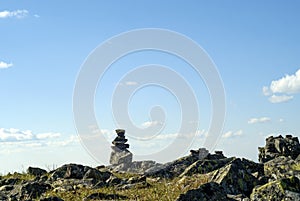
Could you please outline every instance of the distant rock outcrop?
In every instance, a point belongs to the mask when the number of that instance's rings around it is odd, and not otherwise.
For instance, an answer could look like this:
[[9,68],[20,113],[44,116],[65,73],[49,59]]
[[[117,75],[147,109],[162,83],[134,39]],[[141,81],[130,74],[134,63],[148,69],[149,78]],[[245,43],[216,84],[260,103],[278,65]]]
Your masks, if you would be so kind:
[[280,156],[291,157],[292,159],[296,159],[300,153],[300,146],[298,138],[291,135],[286,135],[285,139],[280,135],[276,137],[271,136],[266,139],[266,143],[265,147],[259,147],[259,162],[264,163]]

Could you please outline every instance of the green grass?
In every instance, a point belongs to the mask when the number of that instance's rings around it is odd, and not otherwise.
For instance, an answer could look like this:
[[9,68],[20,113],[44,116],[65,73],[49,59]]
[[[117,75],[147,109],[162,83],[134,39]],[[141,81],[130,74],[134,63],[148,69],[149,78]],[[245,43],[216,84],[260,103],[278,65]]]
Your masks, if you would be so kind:
[[[198,188],[200,185],[208,182],[207,176],[203,175],[194,175],[190,177],[176,178],[172,180],[167,180],[165,179],[158,181],[154,179],[147,179],[147,182],[151,185],[148,187],[137,186],[131,189],[121,190],[115,187],[105,187],[98,189],[93,189],[83,188],[71,191],[72,192],[58,192],[48,191],[45,196],[57,196],[65,200],[80,201],[84,198],[93,193],[117,194],[120,195],[127,196],[129,200],[159,200],[164,201],[175,200],[180,194],[192,189]],[[124,174],[118,173],[118,178],[128,178],[129,174]]]
[[4,176],[1,176],[1,179],[11,179],[9,178],[19,179],[25,181],[23,180],[27,181],[32,180],[36,177],[35,176],[24,173],[18,173],[16,172],[12,174],[10,173]]

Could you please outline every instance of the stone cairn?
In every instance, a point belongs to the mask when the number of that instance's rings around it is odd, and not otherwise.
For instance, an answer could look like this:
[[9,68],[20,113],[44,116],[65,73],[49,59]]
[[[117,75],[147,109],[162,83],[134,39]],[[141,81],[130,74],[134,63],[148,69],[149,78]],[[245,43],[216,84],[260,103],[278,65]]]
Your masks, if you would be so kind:
[[284,156],[289,157],[293,159],[296,159],[300,153],[300,146],[298,138],[291,135],[286,135],[285,139],[280,135],[276,137],[271,136],[267,138],[266,139],[266,143],[265,147],[259,147],[259,162],[264,163],[280,156]]
[[215,151],[215,153],[214,154],[208,153],[210,152],[206,149],[204,148],[200,148],[197,150],[190,150],[190,155],[198,160],[202,160],[206,159],[211,160],[223,159],[227,157],[224,156],[222,151]]
[[113,146],[111,146],[112,150],[110,158],[110,164],[115,165],[117,165],[130,166],[132,162],[132,153],[128,150],[129,146],[130,145],[125,143],[128,141],[125,137],[125,130],[121,129],[119,129],[115,130],[118,136],[112,141]]

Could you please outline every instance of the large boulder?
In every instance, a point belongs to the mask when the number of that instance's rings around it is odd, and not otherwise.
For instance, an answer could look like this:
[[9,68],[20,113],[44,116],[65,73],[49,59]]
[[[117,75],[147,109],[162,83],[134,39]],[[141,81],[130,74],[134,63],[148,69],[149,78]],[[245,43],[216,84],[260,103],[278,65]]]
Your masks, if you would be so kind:
[[105,181],[113,174],[108,171],[100,171],[96,169],[90,169],[84,174],[83,179],[93,179],[97,182],[101,181]]
[[30,200],[35,199],[41,196],[42,194],[51,189],[51,186],[48,184],[40,182],[33,181],[29,181],[14,187],[15,188],[11,191],[9,196],[11,200]]
[[186,170],[186,168],[193,164],[194,162],[198,161],[198,157],[196,157],[192,155],[184,157],[183,157],[172,162],[167,163],[162,165],[157,168],[153,169],[149,169],[145,174],[146,176],[153,177],[169,178],[173,178],[180,175],[181,174]]
[[266,143],[265,147],[259,147],[259,162],[264,163],[280,156],[282,156],[291,157],[292,159],[296,159],[300,153],[300,146],[298,138],[291,135],[286,135],[285,139],[280,135],[276,137],[271,136],[266,139]]
[[200,201],[198,200],[205,201],[228,201],[229,199],[227,198],[225,189],[220,185],[219,184],[214,182],[212,182],[201,185],[199,188],[190,190],[185,193],[186,194],[181,194],[177,199],[177,201]]
[[41,176],[47,173],[47,171],[43,169],[35,167],[28,167],[27,172],[28,174],[36,176]]
[[300,160],[294,160],[289,157],[281,156],[277,158],[276,158],[265,163],[264,164],[264,175],[274,180],[285,178],[292,176],[298,176],[299,179],[300,177]]
[[50,178],[53,180],[62,179],[62,178],[69,179],[82,179],[84,175],[87,170],[91,169],[90,167],[76,164],[68,164],[64,165],[51,172]]
[[224,166],[236,158],[223,158],[225,159],[213,160],[206,160],[208,159],[203,160],[199,160],[195,162],[185,169],[185,171],[179,176],[190,176],[194,174],[205,174],[209,172],[213,171],[220,168]]
[[250,197],[252,201],[268,201],[273,200],[275,201],[280,200],[293,201],[300,200],[300,182],[298,178],[293,176],[292,177],[286,178],[279,180],[270,182],[264,185],[255,187]]
[[231,194],[235,195],[242,194],[249,196],[252,191],[253,187],[257,184],[257,178],[252,175],[250,170],[246,168],[247,163],[243,162],[245,161],[238,158],[218,170],[217,169],[210,180],[219,184],[223,187],[227,194]]
[[125,150],[121,150],[117,148],[113,148],[111,153],[110,160],[110,164],[114,165],[125,164],[129,166],[131,164],[133,156],[131,152],[126,149]]

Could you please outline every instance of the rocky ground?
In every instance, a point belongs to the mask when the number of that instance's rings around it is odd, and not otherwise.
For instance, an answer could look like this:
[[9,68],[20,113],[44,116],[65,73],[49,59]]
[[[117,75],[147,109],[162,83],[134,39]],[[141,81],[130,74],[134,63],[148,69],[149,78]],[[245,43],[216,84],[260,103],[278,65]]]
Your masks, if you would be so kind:
[[29,167],[26,173],[16,173],[0,176],[0,200],[34,200],[53,201],[70,200],[74,201],[79,200],[174,200],[182,201],[201,200],[221,201],[226,200],[239,200],[243,201],[252,200],[288,200],[292,201],[300,200],[300,147],[298,138],[290,136],[282,137],[267,138],[265,147],[259,148],[260,164],[246,159],[233,157],[227,158],[220,152],[203,156],[196,150],[191,151],[191,155],[187,156],[166,164],[158,164],[152,161],[134,162],[126,172],[119,166],[101,166],[94,168],[77,164],[67,164],[48,172],[39,168]]

